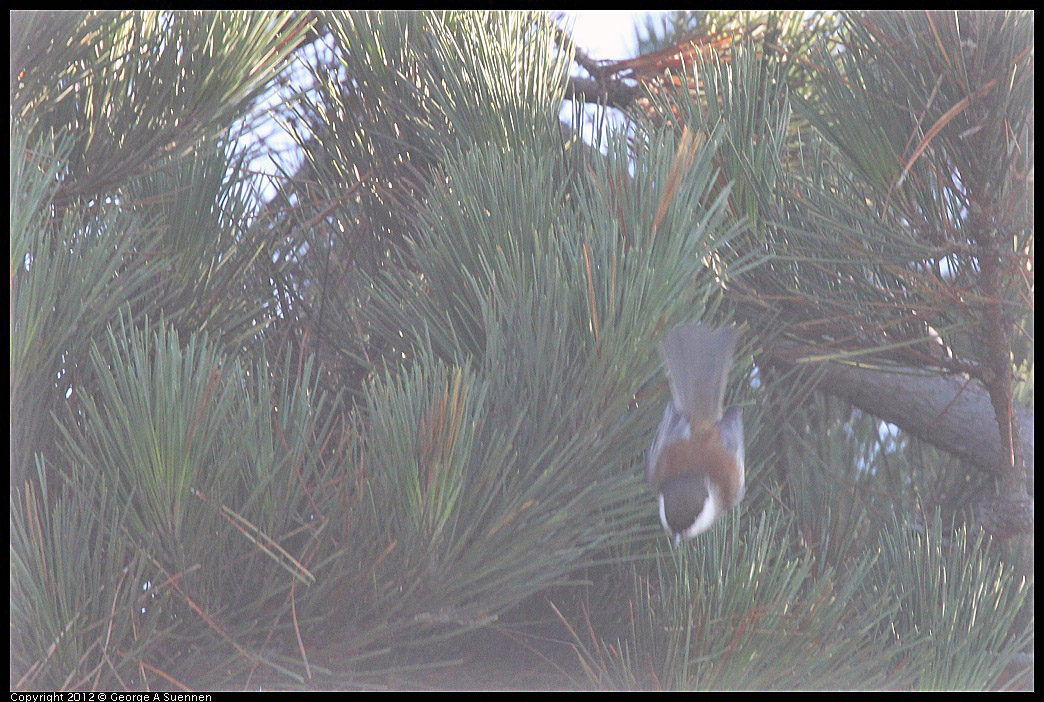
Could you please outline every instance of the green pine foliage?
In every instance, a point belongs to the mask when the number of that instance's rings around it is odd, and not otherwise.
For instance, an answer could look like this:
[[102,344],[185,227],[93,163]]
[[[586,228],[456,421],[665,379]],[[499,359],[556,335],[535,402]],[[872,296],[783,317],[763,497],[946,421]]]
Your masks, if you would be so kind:
[[[992,481],[978,470],[821,392],[816,374],[754,365],[782,337],[815,339],[824,316],[876,325],[937,299],[884,273],[925,257],[925,242],[902,229],[912,208],[932,202],[953,217],[952,202],[932,199],[929,168],[914,162],[892,209],[881,206],[880,190],[904,172],[890,128],[835,121],[805,73],[746,43],[720,63],[707,56],[677,74],[700,85],[652,90],[624,131],[591,137],[580,114],[566,130],[559,121],[574,47],[544,12],[77,12],[49,24],[33,13],[13,14],[11,152],[11,688],[90,689],[571,687],[605,689],[1004,689],[1031,686],[1032,583],[1017,546],[994,543],[974,529],[970,509]],[[644,478],[645,453],[668,394],[656,345],[667,328],[693,319],[745,325],[727,398],[744,409],[748,488],[743,503],[697,540],[673,549],[662,534]],[[243,138],[268,104],[302,155],[264,203],[250,163],[272,146]],[[843,21],[818,58],[826,70],[880,72],[869,53],[830,54],[849,38],[867,53],[874,42]],[[1032,136],[1032,103],[1015,90],[1004,110],[1030,112],[1010,128]],[[664,28],[727,27],[734,17],[682,16]],[[784,15],[774,37],[807,48],[801,22]],[[843,89],[870,105],[878,85],[865,77]],[[1014,361],[1032,379],[1032,340]],[[1025,15],[1004,15],[1002,24],[1023,34]],[[1025,168],[1021,151],[994,167]],[[648,24],[648,46],[669,44]],[[867,148],[837,143],[855,133]],[[938,328],[967,328],[967,315]],[[1017,240],[1032,248],[1031,226]]]

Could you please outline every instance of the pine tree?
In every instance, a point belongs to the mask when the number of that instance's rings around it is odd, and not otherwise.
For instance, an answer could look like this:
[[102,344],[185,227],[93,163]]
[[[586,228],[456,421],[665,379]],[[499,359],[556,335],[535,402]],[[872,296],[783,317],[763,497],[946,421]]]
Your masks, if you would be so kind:
[[[11,689],[303,687],[583,687],[638,689],[995,689],[1031,685],[1032,597],[1032,408],[1032,16],[1024,13],[698,14],[647,27],[643,57],[594,64],[545,12],[139,12],[12,15],[11,164]],[[747,498],[716,527],[677,550],[663,536],[644,479],[644,455],[668,394],[657,346],[667,328],[691,320],[744,325],[729,392],[747,424]],[[280,148],[258,126],[273,113],[296,143],[278,178],[262,182],[250,164]],[[624,111],[626,128],[597,133],[580,109],[585,100]],[[575,63],[592,78],[569,77]]]

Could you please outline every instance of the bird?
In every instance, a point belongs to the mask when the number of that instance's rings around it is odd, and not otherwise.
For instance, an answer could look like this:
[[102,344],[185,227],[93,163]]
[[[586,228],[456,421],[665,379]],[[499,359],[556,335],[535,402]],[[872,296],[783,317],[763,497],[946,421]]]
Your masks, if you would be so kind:
[[735,327],[710,328],[698,322],[679,326],[669,331],[661,345],[669,382],[671,396],[648,454],[647,477],[658,498],[660,520],[675,546],[708,530],[725,512],[738,504],[745,494],[744,455],[742,414],[739,406],[722,411],[725,386],[739,332]]

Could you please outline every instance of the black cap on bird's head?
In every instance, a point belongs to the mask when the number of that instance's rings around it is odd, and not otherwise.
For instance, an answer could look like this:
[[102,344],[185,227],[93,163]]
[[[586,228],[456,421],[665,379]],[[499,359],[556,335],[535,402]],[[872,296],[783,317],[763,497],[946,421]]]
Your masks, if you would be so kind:
[[718,492],[706,476],[697,474],[682,474],[668,481],[663,487],[659,496],[661,521],[668,529],[675,544],[706,531],[722,512],[721,502]]

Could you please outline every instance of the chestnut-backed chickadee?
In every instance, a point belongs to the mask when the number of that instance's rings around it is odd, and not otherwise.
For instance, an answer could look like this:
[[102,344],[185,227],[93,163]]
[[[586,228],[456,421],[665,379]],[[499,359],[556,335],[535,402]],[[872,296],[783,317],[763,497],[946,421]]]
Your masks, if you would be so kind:
[[705,531],[727,510],[739,503],[745,492],[742,416],[739,407],[732,407],[722,415],[722,404],[726,380],[739,332],[733,327],[714,329],[696,323],[677,327],[669,332],[661,346],[667,368],[671,397],[648,455],[647,476],[658,497],[661,522],[676,545]]

